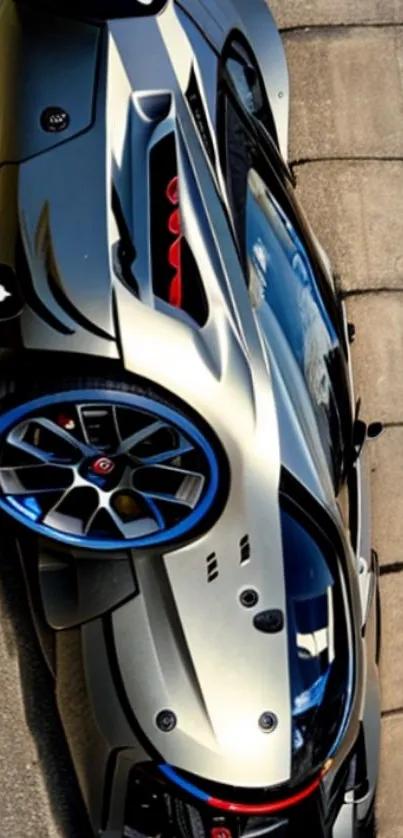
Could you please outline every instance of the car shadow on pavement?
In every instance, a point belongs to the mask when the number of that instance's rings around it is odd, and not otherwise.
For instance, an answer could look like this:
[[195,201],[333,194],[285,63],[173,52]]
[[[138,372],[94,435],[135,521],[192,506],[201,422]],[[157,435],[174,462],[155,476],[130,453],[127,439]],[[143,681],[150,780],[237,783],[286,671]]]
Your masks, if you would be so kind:
[[24,578],[16,548],[11,539],[2,539],[0,586],[0,605],[3,616],[2,632],[11,658],[17,656],[26,721],[36,745],[40,769],[47,789],[50,809],[59,838],[92,838],[92,833],[78,786],[69,752],[57,710],[52,676],[44,659],[31,617]]

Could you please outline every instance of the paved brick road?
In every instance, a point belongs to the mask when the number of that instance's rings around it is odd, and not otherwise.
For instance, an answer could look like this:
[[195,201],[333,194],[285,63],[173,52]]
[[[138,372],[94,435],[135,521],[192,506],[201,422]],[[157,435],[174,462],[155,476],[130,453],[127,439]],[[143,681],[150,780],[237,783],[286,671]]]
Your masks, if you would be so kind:
[[[403,838],[403,659],[400,648],[403,623],[403,574],[399,574],[403,526],[403,268],[403,0],[272,0],[271,4],[279,25],[286,29],[284,36],[290,64],[293,97],[291,143],[291,158],[296,161],[300,195],[341,276],[343,286],[350,294],[349,309],[358,329],[353,361],[366,417],[385,420],[388,432],[372,446],[374,539],[383,566],[382,587],[384,630],[383,665],[383,750],[389,759],[384,759],[379,808],[380,838]],[[48,676],[39,656],[32,628],[26,616],[26,605],[14,556],[3,560],[0,588],[0,838],[88,838],[76,788],[52,701]]]
[[312,223],[335,264],[348,298],[349,318],[356,323],[357,337],[353,355],[357,387],[362,398],[365,418],[385,421],[387,431],[371,448],[374,543],[382,562],[383,648],[382,668],[383,716],[383,759],[378,811],[379,838],[403,838],[403,657],[401,651],[403,620],[403,374],[403,0],[272,0],[271,6],[284,35],[291,73],[292,99],[291,159],[297,162],[298,189]]

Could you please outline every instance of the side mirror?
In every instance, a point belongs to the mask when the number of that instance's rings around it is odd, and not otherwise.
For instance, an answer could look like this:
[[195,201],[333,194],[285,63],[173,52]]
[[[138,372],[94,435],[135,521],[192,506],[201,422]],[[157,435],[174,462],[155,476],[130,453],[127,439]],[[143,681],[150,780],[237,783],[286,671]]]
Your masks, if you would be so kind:
[[364,444],[368,441],[372,441],[379,438],[383,432],[384,428],[383,424],[380,422],[374,422],[367,425],[363,420],[356,418],[354,423],[353,432],[353,457],[352,462],[355,463],[360,455]]
[[382,434],[384,430],[384,426],[381,422],[377,421],[369,424],[367,428],[366,435],[368,440],[374,440],[379,438]]

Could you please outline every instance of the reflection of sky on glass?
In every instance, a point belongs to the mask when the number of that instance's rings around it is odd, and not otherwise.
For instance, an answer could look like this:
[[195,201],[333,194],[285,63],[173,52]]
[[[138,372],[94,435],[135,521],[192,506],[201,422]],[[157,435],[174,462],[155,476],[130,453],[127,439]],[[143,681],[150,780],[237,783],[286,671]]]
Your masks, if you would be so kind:
[[226,67],[228,72],[232,80],[238,95],[246,108],[247,112],[253,114],[255,110],[253,95],[252,91],[245,76],[245,72],[243,64],[238,60],[230,58],[227,60]]
[[326,673],[318,678],[309,689],[296,696],[293,702],[293,715],[296,717],[321,704],[323,699],[330,671],[330,666]]
[[265,300],[269,304],[290,344],[316,404],[328,405],[330,396],[330,382],[326,359],[337,343],[337,337],[320,295],[307,255],[300,239],[277,203],[268,193],[257,173],[252,172],[249,177],[249,187],[247,200],[246,229],[247,248],[249,264],[252,301],[257,308]]

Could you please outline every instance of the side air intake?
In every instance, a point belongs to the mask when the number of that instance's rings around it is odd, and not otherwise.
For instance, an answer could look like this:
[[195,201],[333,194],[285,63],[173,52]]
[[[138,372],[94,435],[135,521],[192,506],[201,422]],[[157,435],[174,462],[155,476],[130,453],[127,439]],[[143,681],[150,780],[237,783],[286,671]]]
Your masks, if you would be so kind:
[[159,141],[150,151],[150,193],[152,272],[153,290],[155,295],[175,308],[185,311],[198,325],[203,326],[207,320],[208,312],[207,302],[199,271],[193,254],[183,233],[180,202],[180,181],[178,173],[175,134],[172,132]]

